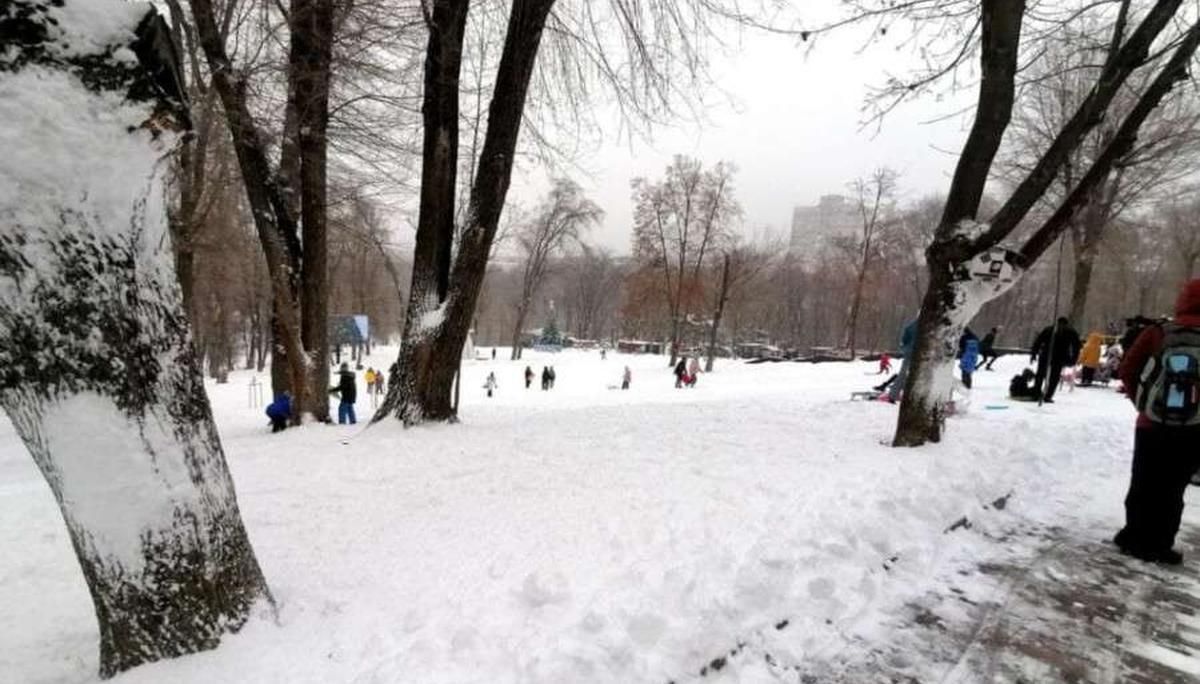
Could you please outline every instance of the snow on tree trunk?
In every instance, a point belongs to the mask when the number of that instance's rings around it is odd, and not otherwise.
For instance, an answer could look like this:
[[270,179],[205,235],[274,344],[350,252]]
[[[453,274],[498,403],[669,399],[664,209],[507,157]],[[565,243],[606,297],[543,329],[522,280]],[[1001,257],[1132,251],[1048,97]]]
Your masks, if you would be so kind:
[[1010,278],[982,278],[971,273],[968,265],[939,258],[934,254],[930,260],[930,280],[918,319],[917,338],[911,359],[905,359],[905,363],[910,364],[894,442],[894,446],[918,446],[927,442],[940,442],[945,413],[945,405],[950,400],[959,339],[966,326],[986,303],[1004,294],[1019,278],[1021,272],[1014,267]]
[[243,525],[189,334],[169,241],[162,178],[177,129],[186,118],[165,25],[148,5],[106,0],[16,0],[0,9],[0,34],[19,38],[0,58],[0,264],[0,402],[39,467],[59,505],[95,607],[100,633],[100,675],[107,677],[140,664],[215,647],[223,635],[241,628],[257,604],[271,599]]

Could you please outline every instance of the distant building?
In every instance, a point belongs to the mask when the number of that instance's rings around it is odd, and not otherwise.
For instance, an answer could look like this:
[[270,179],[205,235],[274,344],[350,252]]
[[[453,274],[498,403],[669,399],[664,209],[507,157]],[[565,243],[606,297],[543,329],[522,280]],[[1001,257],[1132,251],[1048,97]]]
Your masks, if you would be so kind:
[[789,250],[793,255],[806,256],[816,255],[832,239],[843,236],[854,236],[861,228],[862,224],[856,204],[852,199],[842,195],[833,194],[822,196],[816,205],[795,207],[793,214]]

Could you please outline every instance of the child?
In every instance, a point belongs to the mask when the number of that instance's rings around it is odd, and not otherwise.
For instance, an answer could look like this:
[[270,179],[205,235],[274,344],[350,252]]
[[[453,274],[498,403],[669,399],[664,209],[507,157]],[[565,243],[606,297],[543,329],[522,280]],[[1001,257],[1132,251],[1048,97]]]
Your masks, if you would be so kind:
[[622,378],[621,390],[628,390],[631,382],[631,370],[629,366],[625,366]]
[[265,412],[269,419],[273,434],[274,433],[285,430],[291,413],[290,400],[290,396],[285,392],[276,395],[274,401],[267,407]]
[[487,397],[490,398],[493,396],[493,392],[498,386],[494,372],[489,372],[484,387],[487,391]]
[[886,352],[880,355],[879,364],[879,369],[877,374],[886,374],[891,372],[891,361],[890,357]]
[[973,337],[969,337],[965,341],[962,354],[960,360],[960,367],[962,378],[962,383],[968,390],[972,389],[972,375],[976,368],[979,354],[979,341]]

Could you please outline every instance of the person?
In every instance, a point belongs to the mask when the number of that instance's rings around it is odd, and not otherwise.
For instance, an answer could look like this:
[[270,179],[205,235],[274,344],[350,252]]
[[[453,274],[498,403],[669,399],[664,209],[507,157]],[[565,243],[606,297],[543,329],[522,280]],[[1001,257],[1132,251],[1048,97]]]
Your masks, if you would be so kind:
[[957,349],[956,358],[961,359],[965,351],[966,345],[968,341],[973,340],[978,343],[979,339],[977,335],[968,327],[965,327],[963,332],[960,336]]
[[364,379],[368,392],[373,392],[375,384],[375,373],[374,368],[368,367],[364,375]]
[[1100,369],[1097,374],[1097,381],[1106,384],[1118,375],[1120,365],[1122,358],[1122,351],[1119,344],[1109,344],[1105,351]]
[[531,367],[527,365],[524,373],[525,387],[527,389],[529,389],[534,378],[535,374]]
[[385,374],[380,370],[376,371],[375,384],[374,390],[377,394],[381,395],[385,394]]
[[1123,352],[1128,352],[1132,347],[1140,333],[1148,326],[1153,324],[1153,321],[1143,316],[1139,315],[1125,320],[1126,329],[1120,340],[1120,344]]
[[881,354],[879,361],[879,369],[876,375],[890,373],[891,369],[891,360],[889,355],[885,352]]
[[1037,363],[1036,384],[1045,403],[1053,403],[1053,397],[1060,381],[1063,368],[1072,363],[1078,356],[1080,349],[1080,339],[1078,333],[1071,327],[1067,318],[1059,317],[1054,326],[1048,326],[1041,331],[1032,345],[1030,363]]
[[625,366],[623,371],[621,389],[624,390],[628,390],[630,386],[632,374],[629,366]]
[[960,368],[963,385],[968,389],[972,389],[972,377],[975,370],[979,353],[979,340],[973,337],[966,340],[964,348],[960,360]]
[[491,356],[492,360],[495,360],[496,358],[497,351],[495,347],[493,347],[491,351]]
[[272,433],[277,433],[286,429],[288,421],[291,416],[291,402],[290,395],[286,392],[282,392],[275,395],[273,402],[267,406],[265,412],[270,422]]
[[543,391],[549,390],[550,386],[550,372],[548,366],[544,366],[541,376],[541,386]]
[[1126,352],[1119,371],[1127,395],[1139,409],[1135,432],[1130,484],[1125,501],[1126,523],[1113,540],[1122,552],[1144,561],[1179,564],[1183,556],[1172,547],[1180,525],[1187,483],[1200,464],[1200,451],[1196,447],[1200,438],[1200,418],[1196,398],[1200,386],[1200,279],[1194,279],[1185,284],[1177,300],[1174,322],[1146,328]]
[[354,408],[357,393],[355,376],[347,363],[341,363],[339,377],[339,384],[329,389],[330,394],[339,394],[340,401],[338,409],[338,424],[356,424],[356,418]]
[[995,343],[998,329],[994,327],[989,330],[980,343],[980,360],[977,368],[982,367],[986,370],[991,371],[993,362],[999,357],[995,351]]
[[1100,366],[1103,337],[1099,332],[1093,332],[1088,335],[1087,340],[1079,354],[1078,363],[1082,368],[1080,382],[1081,386],[1087,387],[1092,385],[1096,377],[1096,373]]
[[682,388],[684,383],[684,378],[686,374],[687,364],[687,359],[685,356],[681,356],[673,371],[676,378],[675,388]]
[[1010,383],[1009,390],[1010,399],[1021,401],[1038,401],[1040,391],[1035,384],[1036,376],[1032,369],[1026,368],[1020,374],[1013,377]]
[[606,360],[606,349],[602,348],[601,348],[600,352],[600,356],[601,360]]
[[697,357],[693,357],[689,361],[687,372],[686,383],[688,387],[695,387],[700,373],[700,365]]
[[494,371],[489,373],[486,380],[484,386],[487,392],[487,397],[490,398],[493,396],[493,392],[498,386]]
[[893,403],[898,402],[905,383],[910,366],[910,360],[915,348],[917,333],[917,319],[913,319],[906,324],[902,330],[900,342],[900,349],[902,356],[901,363],[898,373],[889,381],[891,385],[887,387],[887,400]]
[[549,388],[553,390],[556,380],[556,372],[552,364],[549,368]]

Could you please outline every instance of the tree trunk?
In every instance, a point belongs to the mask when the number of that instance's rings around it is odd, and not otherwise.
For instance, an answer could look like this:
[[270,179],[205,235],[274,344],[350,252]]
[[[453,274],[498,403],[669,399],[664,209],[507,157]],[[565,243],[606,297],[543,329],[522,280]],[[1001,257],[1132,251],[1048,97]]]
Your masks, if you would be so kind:
[[291,25],[290,77],[294,82],[298,148],[300,160],[300,188],[302,251],[300,282],[301,302],[301,338],[308,357],[309,379],[308,410],[316,421],[329,421],[328,395],[329,371],[325,364],[329,350],[328,327],[328,263],[326,162],[333,13],[332,0],[292,0],[290,21]]
[[945,415],[945,405],[950,399],[958,341],[964,329],[985,303],[1002,295],[1016,281],[979,281],[961,275],[961,263],[947,258],[931,248],[930,263],[930,281],[918,320],[918,335],[911,359],[904,359],[904,364],[910,364],[894,440],[894,446],[918,446],[927,442],[940,442]]
[[308,357],[304,351],[296,289],[301,247],[297,239],[294,216],[288,209],[285,192],[267,160],[266,150],[249,110],[245,92],[246,85],[234,69],[226,53],[222,36],[217,29],[211,0],[193,0],[192,6],[198,37],[209,65],[213,86],[221,99],[255,226],[266,260],[273,298],[276,303],[274,310],[278,340],[286,353],[290,388],[294,406],[303,407],[309,405],[305,398],[308,375]]
[[714,312],[710,333],[707,357],[705,367],[705,372],[712,372],[714,365],[714,356],[717,345],[719,328],[728,297],[730,260],[729,255],[725,254],[723,259],[722,276],[717,306]]
[[681,322],[678,314],[673,314],[672,318],[669,345],[669,367],[675,367],[679,354],[680,336]]
[[1095,263],[1097,245],[1084,243],[1075,245],[1075,255],[1074,274],[1070,306],[1068,318],[1076,329],[1081,329],[1085,322],[1086,308],[1089,291]]
[[517,306],[516,318],[512,338],[512,345],[511,360],[520,360],[522,357],[522,333],[529,306],[529,302],[523,301]]
[[454,196],[454,170],[457,155],[444,156],[457,148],[458,120],[458,80],[467,2],[450,0],[435,5],[427,55],[425,109],[426,139],[421,209],[414,260],[414,276],[405,336],[387,398],[374,419],[393,414],[409,425],[429,420],[441,421],[457,419],[451,399],[454,379],[475,308],[508,189],[527,92],[545,21],[554,0],[514,0],[489,110],[487,130],[457,256],[449,277],[442,280],[436,241],[453,236]]
[[[446,349],[434,349],[435,339],[445,320],[445,304],[449,288],[450,252],[454,236],[455,197],[458,159],[459,80],[466,20],[470,4],[468,0],[437,0],[427,18],[429,32],[424,71],[423,121],[424,130],[420,203],[407,314],[399,357],[392,371],[385,400],[377,412],[374,421],[392,413],[409,425],[427,418],[448,420],[454,416],[450,401],[450,385],[457,362]],[[431,384],[442,389],[440,396],[432,397]],[[443,364],[441,368],[431,368],[429,364]],[[460,344],[456,356],[462,356]]]
[[855,287],[847,319],[845,335],[845,342],[849,350],[851,360],[856,359],[857,327],[867,270],[867,256],[864,252],[863,260],[858,270]]
[[[171,256],[160,166],[186,116],[163,21],[151,9],[138,26],[133,51],[145,68],[133,69],[107,52],[83,55],[95,80],[42,78],[39,97],[90,105],[70,108],[70,117],[48,117],[0,71],[0,120],[41,141],[34,160],[13,149],[0,159],[0,178],[21,180],[21,206],[0,205],[0,222],[0,399],[0,403],[43,474],[59,506],[95,608],[100,634],[100,675],[107,678],[137,665],[215,647],[224,634],[239,630],[257,604],[271,599],[241,520],[234,491],[204,389]],[[0,33],[16,36],[16,64],[31,63],[49,70],[72,70],[71,63],[54,61],[59,48],[47,42],[45,5],[16,0],[29,22],[10,27],[0,16]],[[114,160],[126,160],[121,177],[142,180],[124,185],[111,183]],[[39,175],[39,164],[74,170],[69,174]],[[119,17],[120,2],[102,10]]]
[[981,79],[976,116],[958,162],[933,244],[928,248],[926,256],[930,276],[918,321],[917,337],[911,359],[905,359],[908,369],[893,445],[898,446],[918,446],[928,441],[940,442],[944,401],[948,399],[959,332],[987,299],[986,289],[955,275],[972,255],[967,250],[959,227],[975,218],[995,155],[1009,121],[1013,105],[1024,1],[1018,0],[984,0],[981,10]]

